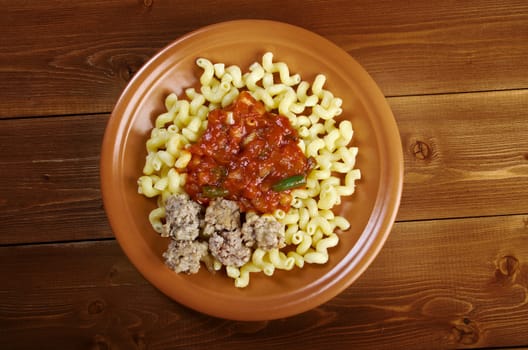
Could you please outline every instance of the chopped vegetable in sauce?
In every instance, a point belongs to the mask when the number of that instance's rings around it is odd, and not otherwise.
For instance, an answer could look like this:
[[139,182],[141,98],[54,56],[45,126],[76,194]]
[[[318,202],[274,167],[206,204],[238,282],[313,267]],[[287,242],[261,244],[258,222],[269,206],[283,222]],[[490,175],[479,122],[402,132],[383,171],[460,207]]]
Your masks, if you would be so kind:
[[313,166],[313,160],[306,157],[298,145],[299,136],[286,117],[265,111],[264,104],[255,100],[249,93],[243,91],[232,105],[224,109],[215,109],[209,113],[207,129],[198,141],[189,148],[192,157],[186,169],[187,175],[185,190],[193,199],[202,204],[208,204],[212,198],[221,197],[237,201],[243,212],[252,210],[262,213],[271,213],[276,209],[288,210],[291,202],[291,189],[303,186],[306,180],[306,176]]
[[275,191],[283,191],[293,189],[302,186],[306,184],[306,177],[303,175],[294,175],[296,176],[289,177],[282,180],[281,180],[273,185],[272,188]]

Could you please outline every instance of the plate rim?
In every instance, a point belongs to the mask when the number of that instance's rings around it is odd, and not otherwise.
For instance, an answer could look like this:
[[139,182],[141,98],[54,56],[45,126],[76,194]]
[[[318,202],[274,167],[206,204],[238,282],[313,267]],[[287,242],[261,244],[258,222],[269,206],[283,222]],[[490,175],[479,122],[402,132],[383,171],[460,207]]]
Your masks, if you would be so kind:
[[[353,276],[346,278],[353,266],[345,266],[341,267],[338,281],[329,284],[310,300],[298,300],[295,307],[283,312],[282,308],[270,309],[266,317],[259,316],[255,318],[254,314],[242,313],[232,310],[226,313],[222,308],[212,310],[200,304],[175,295],[164,286],[152,280],[150,271],[146,271],[144,267],[135,263],[131,245],[125,241],[121,235],[115,232],[120,232],[116,217],[106,209],[113,206],[109,197],[110,189],[110,182],[102,180],[114,177],[114,167],[108,166],[109,162],[115,160],[118,150],[112,131],[116,131],[123,126],[118,111],[126,97],[148,72],[151,65],[172,49],[198,35],[226,27],[235,27],[243,25],[260,26],[276,26],[302,32],[313,37],[345,55],[349,61],[356,65],[363,75],[364,83],[369,84],[369,92],[375,92],[376,102],[381,104],[369,108],[381,109],[386,123],[384,131],[401,140],[397,125],[389,105],[379,87],[365,69],[351,56],[345,51],[334,43],[318,34],[304,28],[287,23],[269,20],[243,19],[216,23],[199,28],[181,36],[167,45],[149,59],[133,77],[122,92],[115,105],[106,127],[101,151],[100,168],[101,190],[106,213],[112,230],[122,249],[136,269],[152,284],[174,300],[186,306],[209,315],[223,318],[241,320],[267,320],[290,316],[313,308],[329,300],[340,293],[356,280],[372,262],[382,248],[390,233],[398,211],[403,185],[403,151],[400,146],[393,149],[391,155],[395,156],[398,161],[390,161],[392,178],[384,179],[384,186],[396,189],[390,197],[384,196],[380,190],[373,208],[387,208],[377,204],[380,201],[389,203],[390,212],[377,213],[378,220],[373,224],[380,228],[372,238],[362,243],[369,244],[368,250],[359,250],[365,254],[359,256],[364,262],[359,270]],[[339,262],[334,268],[335,270],[343,262]],[[353,248],[345,256],[352,254]],[[314,284],[320,284],[319,280],[315,280]],[[360,238],[364,235],[366,228],[361,234]],[[373,212],[368,222],[370,225]],[[329,287],[332,291],[328,292]]]

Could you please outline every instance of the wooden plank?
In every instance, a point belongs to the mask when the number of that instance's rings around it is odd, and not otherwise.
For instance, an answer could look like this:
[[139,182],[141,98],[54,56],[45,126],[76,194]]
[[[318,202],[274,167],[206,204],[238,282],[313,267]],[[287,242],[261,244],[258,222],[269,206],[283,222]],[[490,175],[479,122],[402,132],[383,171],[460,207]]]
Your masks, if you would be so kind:
[[43,348],[93,348],[160,349],[169,347],[179,349],[201,349],[218,348],[245,349],[256,344],[266,348],[285,347],[295,349],[315,348],[356,349],[402,349],[528,346],[528,336],[525,331],[528,325],[528,215],[397,223],[383,250],[373,264],[359,280],[341,294],[322,306],[298,316],[269,322],[235,322],[211,318],[188,309],[168,299],[143,280],[122,254],[115,241],[6,247],[0,248],[0,274],[8,277],[0,286],[0,348],[27,349],[38,343]]
[[43,118],[0,121],[0,143],[3,149],[0,165],[0,243],[21,243],[26,242],[76,240],[99,238],[113,236],[107,222],[100,193],[99,174],[100,147],[108,115],[61,118]]
[[[528,183],[528,140],[525,133],[528,107],[528,90],[438,96],[389,98],[400,129],[405,158],[404,190],[398,220],[409,220],[527,213]],[[99,183],[99,154],[102,137],[109,115],[71,117],[37,118],[0,121],[0,145],[13,145],[14,152],[5,152],[0,161],[0,244],[90,239],[112,236],[102,205]],[[417,153],[417,145],[421,145],[425,153]],[[501,188],[492,192],[490,188]]]
[[216,2],[196,2],[191,6],[175,4],[169,1],[120,1],[116,0],[63,2],[58,0],[17,2],[1,0],[0,29],[2,33],[2,54],[0,58],[0,117],[75,114],[109,112],[129,79],[155,52],[187,32],[215,22],[246,18],[263,18],[287,22],[306,28],[324,36],[346,50],[370,71],[386,95],[394,96],[420,94],[528,88],[528,69],[525,63],[528,55],[528,4],[525,0],[492,1],[475,0],[453,3],[449,1],[437,2],[379,1],[374,4],[367,0],[336,0],[331,2],[270,0],[254,3],[238,0],[224,1],[220,7]]
[[392,98],[388,99],[399,125],[404,150],[405,174],[401,208],[397,219],[406,220],[528,213],[528,140],[526,136],[528,115],[528,91],[515,91],[446,95],[427,97]]

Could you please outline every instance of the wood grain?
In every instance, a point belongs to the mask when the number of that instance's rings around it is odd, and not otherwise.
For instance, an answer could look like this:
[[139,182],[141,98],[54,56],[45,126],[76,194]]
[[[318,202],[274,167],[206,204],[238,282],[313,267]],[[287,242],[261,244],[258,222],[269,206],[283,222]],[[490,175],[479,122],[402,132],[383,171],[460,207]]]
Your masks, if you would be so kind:
[[112,236],[104,211],[101,197],[99,181],[99,153],[105,126],[108,119],[107,115],[99,115],[61,118],[46,118],[7,120],[0,121],[0,143],[4,150],[0,161],[0,243],[12,243],[75,240],[99,238]]
[[38,342],[42,349],[70,348],[163,349],[168,347],[176,349],[245,349],[257,345],[267,348],[288,348],[383,349],[442,349],[446,348],[519,346],[528,343],[528,336],[525,331],[528,324],[528,216],[514,216],[397,223],[383,250],[373,264],[361,278],[344,292],[324,305],[298,316],[269,322],[236,322],[210,318],[190,310],[168,299],[146,282],[127,261],[114,241],[10,247],[0,248],[0,274],[11,277],[0,286],[0,348],[27,349]]
[[527,136],[528,104],[528,90],[445,95],[426,97],[390,98],[389,102],[399,126],[405,158],[404,190],[398,220],[406,220],[528,213],[528,140]]
[[58,0],[21,2],[2,0],[0,16],[2,51],[0,58],[0,118],[20,116],[55,115],[109,112],[126,84],[138,69],[158,50],[187,32],[212,23],[243,18],[263,18],[291,23],[313,31],[331,40],[355,57],[372,75],[387,95],[394,96],[422,94],[528,88],[528,75],[526,69],[528,26],[528,3],[522,0],[494,1],[490,0],[417,2],[397,1],[340,0],[330,1],[288,1],[274,0],[251,3],[239,0],[216,2],[195,2],[192,6],[162,0],[96,1],[83,0],[70,3]]
[[[528,140],[525,135],[528,106],[528,90],[524,91],[390,98],[390,102],[400,129],[405,158],[404,190],[398,220],[410,220],[489,215],[524,214],[528,212]],[[16,152],[6,152],[0,160],[0,234],[0,244],[91,239],[112,236],[103,209],[99,187],[99,151],[108,115],[92,115],[72,117],[35,118],[0,121],[0,141],[2,145],[16,145]]]
[[[459,349],[463,348],[524,349],[528,346],[528,68],[528,2],[524,0],[413,1],[389,0],[196,1],[192,3],[161,0],[0,1],[0,213],[0,349],[274,349]],[[237,322],[208,317],[172,301],[149,284],[130,263],[114,239],[105,215],[99,185],[100,146],[109,114],[121,92],[140,67],[161,48],[186,33],[212,23],[242,18],[269,19],[298,25],[326,37],[359,61],[374,78],[388,98],[400,130],[405,162],[404,190],[397,221],[383,250],[361,278],[331,301],[302,315],[266,322]]]

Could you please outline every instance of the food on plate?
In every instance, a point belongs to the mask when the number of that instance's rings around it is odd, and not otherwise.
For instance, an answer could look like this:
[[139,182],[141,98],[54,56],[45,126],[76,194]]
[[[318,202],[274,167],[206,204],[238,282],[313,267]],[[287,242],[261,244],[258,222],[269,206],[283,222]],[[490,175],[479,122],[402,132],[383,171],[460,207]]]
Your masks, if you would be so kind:
[[291,74],[287,63],[273,61],[273,53],[267,52],[244,73],[238,66],[212,62],[205,58],[198,58],[195,64],[202,69],[199,91],[189,87],[181,98],[171,93],[165,100],[166,111],[158,116],[146,145],[147,153],[143,174],[138,180],[138,193],[157,198],[157,207],[148,214],[152,228],[162,236],[172,238],[163,256],[168,267],[177,272],[197,273],[202,263],[211,271],[225,270],[227,275],[235,280],[235,287],[247,287],[250,273],[262,272],[270,277],[276,269],[291,270],[296,266],[300,268],[306,263],[325,264],[329,258],[328,250],[338,244],[340,234],[351,226],[343,216],[335,215],[332,209],[341,203],[341,197],[354,194],[356,180],[360,179],[361,173],[354,167],[358,148],[351,145],[353,130],[350,120],[337,121],[343,101],[324,88],[326,77],[319,73],[311,84],[302,80],[299,74]]
[[299,137],[286,117],[267,112],[263,104],[255,100],[247,91],[243,91],[229,107],[216,109],[209,113],[207,128],[198,141],[187,149],[193,155],[185,170],[187,175],[184,190],[197,202],[205,206],[215,197],[223,197],[237,202],[243,212],[252,211],[260,213],[271,213],[280,208],[285,211],[289,210],[291,199],[290,190],[303,184],[290,179],[299,177],[304,180],[314,164],[313,158],[308,159],[298,146]]

